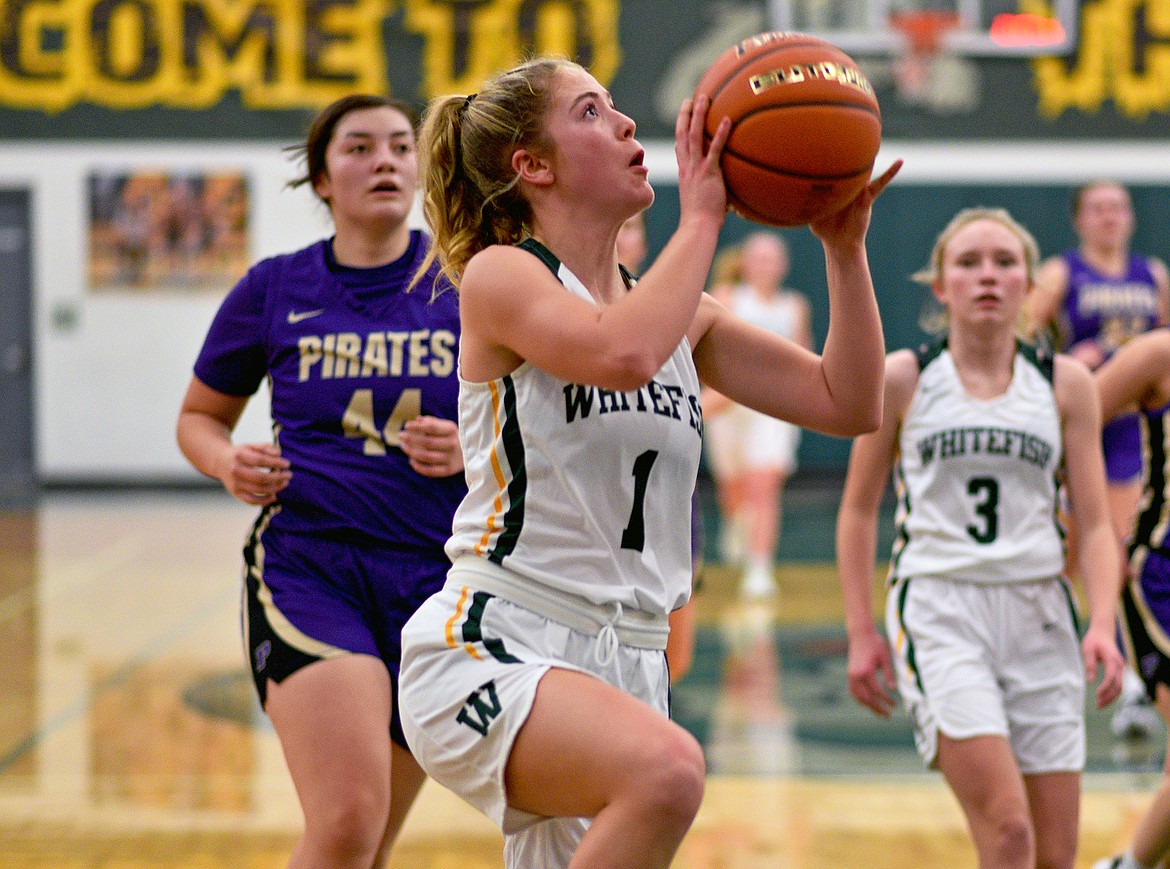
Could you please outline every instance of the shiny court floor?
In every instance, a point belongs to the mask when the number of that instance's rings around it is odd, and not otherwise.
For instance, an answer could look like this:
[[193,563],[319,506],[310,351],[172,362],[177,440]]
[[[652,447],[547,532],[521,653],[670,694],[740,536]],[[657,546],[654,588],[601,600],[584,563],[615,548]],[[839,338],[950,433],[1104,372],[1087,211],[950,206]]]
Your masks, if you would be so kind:
[[[254,511],[212,490],[50,492],[33,513],[0,513],[0,867],[137,869],[141,867],[283,867],[302,821],[278,744],[253,698],[241,659],[238,612],[239,548]],[[791,492],[774,600],[740,600],[735,573],[714,561],[704,571],[695,666],[673,693],[674,716],[703,742],[711,772],[705,802],[675,865],[691,869],[975,866],[961,816],[939,777],[920,768],[905,720],[880,721],[855,706],[846,694],[840,598],[830,558],[834,492]],[[1090,711],[1080,867],[1123,844],[1158,779],[1164,736],[1139,744],[1113,739],[1106,714]],[[488,822],[436,785],[427,785],[409,819],[390,866],[447,869],[501,867],[499,836]]]

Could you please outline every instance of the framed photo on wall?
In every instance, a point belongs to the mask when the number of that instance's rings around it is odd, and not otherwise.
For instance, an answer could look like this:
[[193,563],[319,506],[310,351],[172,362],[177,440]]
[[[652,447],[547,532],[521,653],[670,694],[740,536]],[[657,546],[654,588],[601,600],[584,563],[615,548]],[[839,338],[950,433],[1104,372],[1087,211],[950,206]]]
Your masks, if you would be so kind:
[[166,290],[226,292],[245,272],[249,263],[248,219],[250,206],[248,180],[242,171],[173,172],[145,168],[131,171],[92,171],[88,178],[89,244],[87,271],[89,290],[154,291]]

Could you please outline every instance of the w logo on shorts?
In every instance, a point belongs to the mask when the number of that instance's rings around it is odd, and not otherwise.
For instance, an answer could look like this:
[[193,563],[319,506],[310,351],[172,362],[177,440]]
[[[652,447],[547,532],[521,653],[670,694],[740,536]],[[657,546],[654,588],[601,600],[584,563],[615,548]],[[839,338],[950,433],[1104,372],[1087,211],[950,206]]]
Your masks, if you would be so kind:
[[457,715],[456,719],[459,723],[464,724],[479,732],[482,736],[486,736],[493,720],[501,713],[502,709],[494,684],[494,680],[490,680],[472,693]]

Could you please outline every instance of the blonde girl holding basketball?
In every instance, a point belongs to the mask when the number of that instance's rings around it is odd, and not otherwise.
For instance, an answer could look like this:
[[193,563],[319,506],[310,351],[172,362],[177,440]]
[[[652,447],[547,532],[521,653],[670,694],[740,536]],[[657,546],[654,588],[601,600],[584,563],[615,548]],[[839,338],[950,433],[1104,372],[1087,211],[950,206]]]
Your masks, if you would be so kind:
[[435,232],[438,261],[460,289],[460,427],[469,485],[447,548],[453,564],[445,589],[428,600],[404,630],[403,713],[408,741],[425,769],[504,828],[506,864],[516,867],[667,867],[703,799],[705,764],[698,742],[668,718],[667,615],[686,602],[691,583],[689,510],[701,449],[700,376],[737,400],[826,432],[848,435],[873,429],[880,414],[882,335],[863,245],[872,201],[896,169],[875,180],[843,211],[813,227],[827,250],[832,316],[825,354],[820,357],[732,317],[702,291],[728,205],[718,162],[730,125],[725,119],[704,150],[705,99],[681,106],[676,129],[680,205],[679,228],[637,284],[618,265],[615,242],[622,223],[654,201],[633,123],[587,70],[564,60],[536,59],[495,77],[475,96],[442,98],[431,105],[422,135],[424,208]]
[[[1120,582],[1120,558],[1109,515],[1100,438],[1100,413],[1088,368],[1070,356],[1047,356],[1016,339],[1016,326],[1039,259],[1033,237],[1001,208],[960,211],[939,236],[923,279],[948,312],[947,339],[934,347],[897,351],[887,356],[883,422],[877,431],[856,439],[838,517],[837,550],[849,641],[848,680],[854,699],[883,717],[892,711],[894,678],[913,722],[918,750],[928,764],[941,771],[966,815],[981,867],[1073,867],[1076,853],[1081,769],[1084,762],[1083,684],[1102,676],[1095,695],[1100,708],[1120,692],[1122,660],[1114,639],[1115,604]],[[892,468],[897,488],[897,538],[890,567],[885,628],[894,645],[894,658],[871,618],[877,511]],[[1058,474],[1064,476],[1078,525],[1090,623],[1082,641],[1063,569],[1062,538],[1056,523]]]

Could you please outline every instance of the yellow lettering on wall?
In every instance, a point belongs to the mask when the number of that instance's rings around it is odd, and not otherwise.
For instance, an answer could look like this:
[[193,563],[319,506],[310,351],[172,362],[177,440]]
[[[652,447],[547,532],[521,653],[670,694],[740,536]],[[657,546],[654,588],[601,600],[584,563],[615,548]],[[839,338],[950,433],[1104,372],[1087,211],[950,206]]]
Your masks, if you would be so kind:
[[[1044,116],[1055,117],[1069,109],[1095,114],[1107,99],[1112,99],[1120,112],[1134,119],[1144,119],[1149,113],[1170,111],[1170,35],[1170,0],[1098,0],[1082,7],[1078,49],[1071,70],[1062,58],[1044,56],[1033,61],[1036,84],[1040,95],[1039,109]],[[1139,16],[1144,20],[1149,39],[1138,56],[1137,24]]]
[[[56,112],[83,101],[122,110],[157,105],[200,110],[218,104],[229,89],[238,91],[245,106],[253,109],[315,107],[354,91],[387,92],[386,57],[382,36],[383,21],[398,7],[399,0],[29,0],[5,0],[4,18],[0,23],[0,104]],[[485,78],[533,53],[579,58],[605,86],[611,82],[621,60],[618,39],[619,0],[402,0],[405,27],[423,35],[422,97],[477,90]]]
[[123,4],[114,8],[110,16],[108,29],[109,39],[108,63],[115,76],[123,78],[132,76],[147,63],[147,42],[146,35],[149,23],[145,9],[138,5]]
[[[7,12],[7,18],[0,30],[0,71],[9,66],[15,69],[21,77],[31,81],[52,81],[64,74],[65,58],[60,51],[45,46],[45,35],[66,32],[67,11],[60,2],[33,2],[12,0],[12,6]],[[7,82],[0,72],[1,93],[7,93]]]
[[380,92],[387,91],[382,26],[395,0],[153,0],[5,0],[5,19],[0,25],[0,104],[56,112],[82,101],[124,110],[156,104],[184,108],[205,108],[220,102],[226,89],[236,88],[249,108],[314,107],[353,91]]
[[423,95],[428,98],[448,93],[476,92],[488,76],[514,65],[526,54],[555,54],[582,59],[601,84],[609,86],[620,62],[618,31],[619,0],[549,0],[534,3],[529,0],[484,0],[474,4],[437,0],[404,0],[406,27],[425,36],[422,64]]

